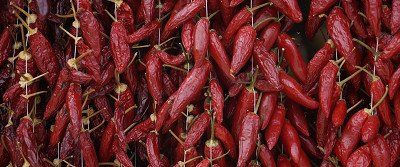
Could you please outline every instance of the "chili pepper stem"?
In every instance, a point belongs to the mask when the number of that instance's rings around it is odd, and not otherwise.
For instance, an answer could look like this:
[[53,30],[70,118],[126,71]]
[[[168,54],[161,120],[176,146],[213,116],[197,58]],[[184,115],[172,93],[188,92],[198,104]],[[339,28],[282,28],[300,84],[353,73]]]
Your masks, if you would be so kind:
[[124,133],[126,133],[134,127],[137,123],[138,122],[135,122],[133,123],[127,127],[124,131]]
[[47,93],[47,91],[38,91],[40,92],[36,92],[31,94],[25,95],[26,94],[21,94],[21,97],[24,97],[25,99],[29,99],[29,98],[40,94]]
[[355,38],[351,39],[367,49],[368,50],[372,53],[373,53],[374,57],[376,57],[374,56],[380,54],[378,53],[369,46],[360,40]]
[[210,19],[213,18],[218,12],[219,14],[219,10],[216,11],[207,17],[208,20],[212,20]]
[[101,112],[103,109],[100,110],[88,116],[82,120],[84,122],[97,115],[100,113],[101,113]]
[[185,143],[171,130],[169,130],[169,131],[174,138],[182,145]]
[[273,17],[269,17],[267,18],[262,20],[256,23],[253,27],[254,28],[256,28],[263,23],[270,20],[274,20],[278,21],[279,19],[280,18]]
[[220,159],[229,154],[230,150],[227,151],[227,152],[215,158],[211,159],[208,160],[213,161]]
[[19,15],[15,13],[14,15],[19,19],[24,27],[28,30],[30,36],[31,35],[32,35],[36,33],[37,32],[37,28],[33,29],[29,27],[29,26]]
[[203,158],[203,156],[199,156],[192,158],[187,161],[181,162],[183,161],[179,161],[178,164],[180,167],[184,167],[186,164],[196,160],[196,159]]
[[[339,86],[341,86],[342,87],[345,83],[353,78],[361,72],[363,70],[359,70],[355,72],[351,75],[343,80],[339,82],[338,81]],[[364,67],[366,67],[365,65]]]
[[108,10],[104,10],[111,19],[115,22],[117,22],[117,20]]
[[347,113],[354,109],[355,108],[363,102],[363,100],[361,100],[355,104],[348,109],[347,108]]
[[137,49],[150,47],[152,45],[135,45],[130,48],[134,49]]
[[109,165],[114,166],[118,166],[116,163],[112,162],[101,162],[100,161],[99,166],[111,166]]
[[34,14],[30,14],[21,8],[15,5],[16,4],[11,4],[11,6],[12,6],[18,10],[22,13],[27,17],[28,17],[28,20],[30,20],[34,22],[36,20],[37,16]]
[[70,18],[74,17],[74,14],[72,13],[70,14],[62,15],[58,14],[54,14],[58,17],[63,18]]
[[163,64],[162,66],[164,67],[168,67],[173,69],[181,71],[185,73],[186,73],[188,72],[184,69],[171,65],[167,64]]
[[259,109],[260,103],[261,105],[261,100],[263,93],[264,92],[261,92],[257,101],[256,105],[254,109],[254,113],[257,114]]
[[58,27],[62,30],[70,37],[74,40],[75,44],[77,44],[77,42],[82,38],[80,37],[76,37],[70,33],[70,32],[65,29],[64,29],[62,25],[61,25]]
[[272,2],[269,2],[262,4],[251,8],[247,7],[247,9],[252,13],[256,10],[257,10],[266,6],[274,4]]
[[373,74],[367,70],[363,67],[356,66],[354,66],[360,70],[364,71],[365,72],[370,76],[372,76],[370,77],[374,80],[372,81],[376,81],[379,77]]
[[105,120],[103,120],[100,124],[89,130],[89,133],[91,133],[96,130],[100,127],[105,123]]
[[388,94],[388,86],[386,86],[386,89],[384,94],[380,100],[370,109],[370,111],[374,111],[384,100]]
[[362,16],[364,19],[368,19],[368,18],[364,13],[360,12],[358,12],[358,15]]
[[389,135],[391,135],[393,131],[392,130],[388,130],[390,131],[386,134],[384,136],[385,140]]

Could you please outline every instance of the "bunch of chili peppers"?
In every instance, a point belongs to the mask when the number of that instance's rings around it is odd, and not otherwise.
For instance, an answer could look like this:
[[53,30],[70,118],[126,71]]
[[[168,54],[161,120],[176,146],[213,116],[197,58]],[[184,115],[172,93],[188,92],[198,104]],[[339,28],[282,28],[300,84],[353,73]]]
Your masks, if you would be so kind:
[[[335,167],[341,166],[362,167],[374,166],[385,167],[400,166],[400,0],[312,0],[306,1],[286,0],[48,0],[1,0],[0,5],[0,124],[0,166],[30,166],[34,167],[83,166],[94,167],[98,166],[201,167],[257,167],[312,166]],[[303,36],[313,43],[301,42]]]

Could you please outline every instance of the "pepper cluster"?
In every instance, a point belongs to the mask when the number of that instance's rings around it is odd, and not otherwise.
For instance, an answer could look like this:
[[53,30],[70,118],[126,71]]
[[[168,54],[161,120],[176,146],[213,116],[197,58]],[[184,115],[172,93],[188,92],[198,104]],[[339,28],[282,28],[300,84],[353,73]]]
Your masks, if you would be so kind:
[[[199,167],[314,166],[332,167],[343,166],[372,166],[385,167],[400,166],[400,0],[311,0],[306,3],[295,0],[52,0],[1,0],[0,5],[0,137],[0,166],[30,166],[34,167],[73,166],[98,166]],[[315,53],[306,53],[293,37],[299,34],[320,45]],[[304,22],[304,31],[297,32],[292,28]],[[300,5],[310,8],[307,12],[301,10]]]

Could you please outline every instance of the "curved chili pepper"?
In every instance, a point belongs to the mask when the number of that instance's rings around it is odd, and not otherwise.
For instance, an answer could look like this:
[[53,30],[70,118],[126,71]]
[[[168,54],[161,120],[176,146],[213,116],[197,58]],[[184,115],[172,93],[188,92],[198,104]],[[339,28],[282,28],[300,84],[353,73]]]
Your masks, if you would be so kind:
[[264,145],[261,145],[258,147],[259,151],[259,156],[261,164],[266,167],[275,167],[276,165],[274,157],[272,152]]
[[245,26],[241,28],[240,28],[237,33],[235,37],[233,45],[232,58],[231,64],[230,73],[234,75],[238,73],[240,70],[247,62],[250,59],[253,47],[254,40],[256,39],[256,32],[254,28],[250,26]]
[[[125,82],[128,86],[130,89],[132,93],[136,92],[136,88],[137,90],[139,80],[138,75],[138,71],[136,65],[132,63],[133,64],[128,65],[127,69],[126,70],[123,74],[123,78]],[[110,64],[112,64],[111,62]]]
[[305,32],[306,36],[308,39],[312,39],[315,35],[321,26],[323,22],[323,18],[322,18],[318,16],[313,16],[309,14],[305,25]]
[[215,132],[215,137],[221,141],[224,146],[225,150],[228,151],[231,158],[236,159],[237,155],[235,142],[232,135],[231,134],[228,129],[227,129],[223,126],[217,123],[218,124],[214,124]]
[[65,98],[67,94],[69,86],[67,80],[69,74],[68,69],[64,68],[60,71],[60,73],[58,77],[56,85],[50,98],[46,106],[46,110],[45,110],[43,119],[46,120],[51,117],[54,113],[55,112],[61,107],[65,100]]
[[389,86],[389,95],[390,99],[393,99],[395,95],[398,91],[400,87],[400,68],[398,68],[395,73],[394,72],[390,79]]
[[333,58],[334,52],[335,51],[334,49],[335,47],[332,40],[330,39],[328,39],[325,43],[323,47],[316,52],[311,60],[308,62],[307,69],[308,74],[307,77],[306,85],[313,85],[317,80],[318,82],[319,75],[314,75],[320,73],[321,71],[328,62]]
[[389,59],[393,57],[399,53],[400,53],[400,46],[398,45],[397,45],[400,41],[400,33],[398,33],[394,35],[390,41],[383,49],[379,57],[383,59]]
[[290,122],[286,120],[283,125],[282,128],[280,136],[283,146],[288,153],[289,153],[292,160],[297,164],[299,164],[300,160],[300,155],[301,149],[300,140],[297,133],[295,129],[290,123]]
[[119,106],[115,105],[114,117],[110,120],[112,121],[115,129],[114,133],[115,139],[113,142],[117,142],[117,145],[122,148],[126,148],[127,146],[126,135],[125,137],[124,131],[123,122],[126,118],[126,117],[124,118],[125,113],[121,106]]
[[119,142],[115,140],[114,141],[112,144],[112,149],[114,153],[116,158],[121,164],[122,165],[128,167],[133,167],[132,161],[131,161],[129,157],[126,153],[123,148],[125,148],[118,145]]
[[226,76],[232,80],[234,80],[234,77],[231,75],[229,70],[230,70],[231,63],[228,57],[228,55],[220,39],[220,38],[215,30],[210,30],[209,48],[211,55],[211,56],[215,62],[224,74]]
[[98,96],[93,99],[93,102],[96,108],[102,112],[100,113],[104,119],[108,121],[111,120],[112,114],[112,110],[111,105],[108,100],[106,96],[104,95],[100,95],[102,96]]
[[30,118],[26,116],[22,118],[16,131],[17,136],[19,141],[20,141],[20,147],[24,156],[32,167],[38,167],[42,166],[42,164],[41,160],[37,155],[37,154],[39,150],[36,144],[36,141],[32,130],[33,126],[33,122]]
[[199,116],[194,122],[187,134],[184,144],[184,148],[189,148],[195,146],[200,139],[203,134],[210,124],[211,117],[210,116],[208,112],[203,112],[203,113],[199,115]]
[[[391,15],[392,13],[390,9],[387,5],[382,5],[382,13],[381,15],[382,23],[386,28],[391,30],[391,17],[392,17]],[[381,34],[382,35],[384,32],[381,33]]]
[[160,26],[160,22],[157,20],[153,21],[152,21],[142,26],[143,27],[130,34],[126,36],[126,42],[129,44],[134,44],[138,42],[151,36]]
[[[204,151],[204,156],[208,159],[214,159],[223,155],[224,153],[224,151],[220,143],[217,139],[210,139],[205,142]],[[227,162],[226,158],[223,157],[219,159],[212,162],[213,164],[217,164],[220,166],[227,166],[228,162]]]
[[53,130],[50,137],[50,146],[54,146],[59,142],[60,142],[62,137],[65,133],[65,131],[67,128],[69,121],[68,113],[65,104],[60,111],[61,112],[58,112],[56,116]]
[[277,108],[270,120],[266,130],[264,134],[264,137],[268,147],[271,151],[278,141],[284,121],[285,117],[286,111],[285,107],[281,104],[280,103],[277,107]]
[[78,136],[82,126],[82,94],[81,90],[80,85],[79,85],[75,83],[71,83],[69,86],[68,91],[66,97],[66,107],[69,114],[69,116],[71,123],[71,133],[74,138],[78,138]]
[[12,164],[18,166],[22,166],[24,162],[24,160],[19,148],[18,144],[17,135],[16,135],[14,126],[13,126],[9,124],[5,126],[3,130],[3,135],[1,136],[1,140],[4,144],[4,146],[7,150],[9,154],[8,156],[10,157]]
[[379,37],[381,34],[381,22],[382,4],[382,0],[366,0],[364,4],[365,4],[365,11],[367,18],[367,19],[373,30],[375,37]]
[[311,138],[306,136],[300,135],[299,134],[299,138],[302,145],[302,149],[308,154],[316,158],[322,158],[323,156],[321,152],[317,147],[317,145],[315,141]]
[[127,132],[126,136],[126,140],[129,144],[129,142],[137,141],[141,139],[145,138],[147,133],[154,129],[154,118],[151,118],[154,116],[150,116],[150,118],[148,118],[142,122],[137,125],[128,132]]
[[309,15],[314,16],[319,16],[317,15],[322,14],[329,10],[332,6],[336,4],[338,0],[311,0],[310,9],[310,11]]
[[331,118],[332,118],[332,124],[334,127],[338,127],[342,125],[343,125],[344,121],[346,117],[347,112],[347,108],[346,101],[344,99],[340,99],[336,102],[335,106],[334,110],[333,110]]
[[291,69],[299,80],[303,83],[305,83],[307,78],[307,75],[306,64],[303,59],[300,52],[292,38],[286,34],[280,34],[278,37],[278,47],[282,49],[283,50],[283,54]]
[[355,0],[341,0],[341,3],[344,10],[348,18],[353,21],[354,25],[354,29],[357,35],[361,37],[361,38],[365,38],[367,37],[366,26],[365,26],[361,17],[358,13],[360,10],[358,6],[358,2]]
[[19,95],[23,92],[23,89],[19,83],[17,83],[11,86],[6,90],[5,91],[2,97],[3,99],[3,101],[8,102],[12,101]]
[[375,61],[374,60],[374,64],[376,72],[376,73],[384,82],[385,83],[389,83],[390,77],[393,75],[394,71],[394,66],[390,60],[387,60],[379,58]]
[[260,128],[259,119],[259,118],[256,114],[252,112],[248,112],[241,122],[240,123],[241,125],[238,138],[238,143],[239,141],[238,148],[239,153],[238,156],[237,167],[244,167],[250,159],[256,148],[256,144],[258,132]]
[[124,113],[124,111],[128,110],[130,108],[135,105],[134,97],[131,91],[128,89],[126,84],[120,83],[116,86],[115,91],[119,96],[119,98],[116,102],[115,105],[115,109],[121,110],[122,114],[123,113],[124,117],[122,124],[122,128],[126,128],[133,123],[133,120],[135,116],[135,112],[133,111],[127,112],[129,113]]
[[334,152],[340,161],[344,164],[346,163],[348,158],[353,151],[353,150],[361,139],[361,132],[362,126],[366,120],[369,114],[368,115],[369,110],[364,108],[353,115],[346,124],[345,127],[342,132],[342,136],[338,139],[334,148]]
[[310,134],[308,128],[307,121],[304,115],[304,111],[301,111],[300,105],[299,107],[298,105],[291,102],[287,102],[288,110],[287,116],[290,122],[294,128],[302,134],[308,137]]
[[176,97],[173,103],[170,114],[171,119],[175,119],[179,117],[188,104],[190,104],[194,99],[200,93],[203,86],[205,85],[211,69],[211,64],[207,61],[206,60],[203,64],[193,68],[187,75],[185,79],[181,84],[179,88],[176,92]]
[[[77,44],[77,49],[81,56],[83,56],[82,61],[80,62],[90,75],[92,75],[94,80],[99,83],[101,79],[101,75],[100,66],[99,60],[93,55],[84,56],[85,55],[90,53],[93,51],[82,41],[84,40],[78,40],[76,46]],[[74,60],[77,61],[77,59]],[[67,63],[69,63],[68,61]]]
[[146,146],[147,154],[149,159],[149,163],[153,166],[161,166],[162,163],[161,160],[158,141],[158,137],[156,133],[152,132],[150,132],[147,136],[146,142]]
[[150,94],[153,98],[154,102],[156,105],[157,106],[161,105],[163,101],[163,91],[162,72],[162,63],[158,57],[157,56],[153,56],[147,61],[146,66],[146,77],[147,85],[152,85],[149,87],[149,92]]
[[122,22],[124,25],[129,34],[133,33],[135,29],[134,19],[133,14],[133,12],[131,8],[126,2],[123,2],[119,4],[116,4],[117,7],[116,12],[118,21]]
[[164,40],[168,38],[169,33],[178,27],[180,27],[183,23],[189,19],[194,17],[194,15],[200,11],[204,6],[205,5],[205,1],[201,0],[194,0],[194,1],[186,5],[175,14],[171,15],[170,19],[169,19],[164,28],[162,35],[162,40]]
[[336,84],[336,77],[339,69],[338,65],[334,62],[333,61],[329,61],[324,67],[321,72],[321,74],[319,78],[319,94],[320,110],[322,110],[318,112],[322,112],[326,113],[324,114],[327,118],[330,117],[332,105],[333,101],[332,96],[334,92],[334,87]]
[[305,107],[312,109],[317,109],[319,105],[319,103],[314,100],[310,97],[308,96],[304,93],[302,91],[301,85],[294,79],[287,74],[282,70],[279,70],[279,76],[281,83],[283,87],[283,91],[288,97],[289,98],[295,102]]
[[258,96],[257,92],[256,92],[250,88],[243,88],[239,96],[239,98],[236,105],[235,112],[234,112],[231,124],[231,129],[233,130],[232,134],[234,137],[236,142],[239,138],[239,132],[242,120],[246,116],[247,112],[250,112],[254,110],[254,99],[258,99],[257,96]]
[[400,11],[399,13],[400,7],[400,1],[396,0],[393,0],[392,3],[392,5],[390,25],[391,34],[396,34],[398,32],[400,24],[399,17],[400,19]]
[[60,157],[63,159],[67,158],[71,153],[74,149],[75,145],[74,139],[71,132],[72,132],[72,125],[73,124],[69,123],[65,134],[63,139],[60,145]]
[[362,126],[361,133],[362,137],[362,141],[366,143],[376,138],[377,137],[380,126],[380,122],[379,117],[375,114],[376,115],[372,115],[367,118]]
[[345,165],[351,167],[360,166],[370,166],[371,164],[371,158],[369,146],[365,145],[359,148],[350,155],[347,161],[347,163],[343,163],[343,164],[347,164]]
[[195,27],[195,25],[193,21],[189,20],[190,21],[185,22],[182,27],[181,36],[181,40],[184,47],[187,53],[192,53],[193,43],[193,34]]
[[270,24],[261,32],[260,36],[263,40],[263,44],[266,50],[270,50],[274,44],[275,42],[278,37],[280,31],[281,25],[279,22],[274,22]]
[[[334,7],[329,15],[327,19],[327,24],[328,32],[332,40],[341,56],[345,58],[346,64],[345,62],[344,67],[349,73],[354,73],[356,70],[354,66],[359,64],[360,55],[358,49],[354,49],[355,47],[350,30],[350,22],[341,9],[337,7]],[[353,77],[352,82],[354,87],[358,89],[361,78],[358,76],[354,78]]]
[[144,18],[145,22],[145,23],[149,23],[152,19],[153,20],[155,12],[155,0],[142,0],[141,3],[141,4],[140,8]]
[[298,4],[297,0],[271,0],[271,1],[276,8],[285,15],[296,23],[298,23],[302,21],[303,19],[301,11]]
[[[385,90],[385,86],[382,81],[379,77],[374,77],[372,82],[371,85],[371,93],[373,97],[373,101],[376,103],[384,96]],[[392,121],[390,109],[389,101],[390,100],[386,99],[378,106],[378,113],[379,113],[381,118],[386,125],[390,126],[392,125]]]
[[114,22],[111,29],[110,36],[110,41],[111,49],[113,54],[112,54],[116,68],[117,72],[121,73],[126,70],[127,67],[130,61],[132,56],[126,38],[127,38],[127,34],[126,30],[121,22]]
[[380,135],[378,135],[376,139],[369,143],[370,152],[372,161],[374,165],[375,166],[390,166],[390,149],[388,141],[382,136]]
[[193,30],[193,48],[192,52],[195,62],[195,66],[203,64],[208,48],[209,42],[209,35],[210,37],[209,31],[210,23],[208,19],[209,18],[202,17],[196,24]]
[[[101,36],[100,32],[101,26],[97,19],[95,17],[93,13],[89,11],[84,9],[80,9],[77,14],[82,32],[83,39],[87,42],[89,46],[93,51],[94,57],[96,57],[98,61],[101,57]],[[109,34],[113,35],[113,32]]]
[[274,7],[270,6],[266,6],[259,11],[254,18],[255,28],[257,32],[260,32],[262,30],[264,31],[267,26],[271,24],[278,23],[276,22],[272,22],[274,21],[270,18],[277,18],[277,11]]
[[82,155],[85,162],[85,166],[90,167],[94,167],[98,166],[98,162],[96,152],[92,141],[90,137],[90,135],[88,131],[81,131],[79,135],[79,146],[82,152]]
[[269,84],[269,86],[273,87],[271,89],[276,91],[280,91],[282,88],[279,81],[278,72],[276,68],[275,62],[272,58],[272,56],[268,53],[264,53],[266,54],[255,54],[255,60],[257,64],[258,64],[261,71],[264,75],[265,79]]
[[210,81],[210,86],[211,102],[211,106],[213,110],[215,113],[215,118],[217,123],[221,123],[223,122],[223,118],[224,112],[223,114],[224,102],[223,91],[221,85],[220,87],[219,83],[214,79]]

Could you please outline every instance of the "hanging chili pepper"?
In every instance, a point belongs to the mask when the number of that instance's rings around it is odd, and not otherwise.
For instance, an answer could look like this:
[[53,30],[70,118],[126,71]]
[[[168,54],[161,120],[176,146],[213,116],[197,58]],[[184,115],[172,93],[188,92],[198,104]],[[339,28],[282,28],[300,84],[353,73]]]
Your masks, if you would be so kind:
[[181,84],[179,88],[176,93],[176,97],[173,103],[170,114],[171,119],[175,120],[177,118],[181,115],[181,113],[186,107],[189,104],[194,100],[194,98],[198,96],[201,91],[201,90],[206,83],[209,73],[211,69],[211,64],[207,61],[205,61],[202,65],[193,68],[187,75],[185,79]]
[[71,123],[71,133],[74,138],[77,138],[80,132],[82,125],[82,95],[80,85],[73,83],[72,82],[69,86],[68,91],[66,97],[66,107],[69,114],[69,116]]
[[365,12],[370,25],[372,27],[375,37],[379,37],[381,34],[381,22],[382,4],[382,0],[368,0],[366,1],[365,2]]
[[149,37],[159,28],[160,28],[160,21],[156,20],[154,21],[152,21],[144,25],[139,29],[132,33],[126,36],[126,42],[129,44],[134,44]]
[[375,114],[376,115],[372,115],[367,118],[362,126],[361,132],[362,138],[361,136],[362,141],[366,143],[376,138],[377,137],[380,126],[380,122],[379,117]]
[[253,47],[254,40],[256,39],[256,32],[254,28],[250,26],[245,26],[241,28],[240,28],[237,33],[235,37],[233,45],[232,58],[231,64],[230,73],[234,75],[238,73],[240,70],[247,62],[250,59]]
[[81,154],[85,162],[85,166],[90,167],[94,167],[99,166],[95,149],[92,141],[90,137],[90,135],[88,131],[81,131],[79,135],[79,147],[82,152],[82,154]]
[[271,118],[273,115],[277,105],[278,97],[277,93],[264,93],[261,99],[261,102],[258,111],[261,121],[261,130],[264,130],[267,126],[271,119]]
[[195,66],[202,65],[206,56],[207,50],[208,52],[209,39],[210,35],[209,31],[210,25],[209,18],[202,17],[196,24],[193,30],[193,48],[192,52],[195,62]]
[[[271,49],[275,42],[278,37],[280,31],[281,25],[279,22],[274,22],[270,24],[261,32],[260,36],[263,40],[263,44],[265,47],[265,48],[267,51]],[[255,47],[257,45],[256,43]]]
[[395,73],[394,72],[390,79],[389,86],[389,95],[390,99],[393,99],[396,93],[397,92],[398,92],[400,85],[400,68],[398,68]]
[[310,8],[310,12],[309,15],[313,16],[317,16],[324,13],[330,9],[330,8],[336,4],[338,0],[311,0]]
[[336,102],[335,106],[334,110],[333,110],[331,118],[332,118],[332,124],[334,127],[338,127],[344,124],[344,120],[346,117],[347,112],[347,108],[346,101],[344,99],[340,99]]
[[332,99],[336,78],[339,68],[338,64],[333,61],[329,61],[324,67],[321,72],[321,74],[319,78],[319,94],[320,110],[322,110],[318,112],[324,112],[324,114],[327,118],[330,117],[332,105],[334,99]]
[[276,8],[285,15],[296,23],[298,23],[302,21],[303,19],[301,11],[298,4],[297,0],[271,0],[271,1]]
[[271,55],[268,53],[264,53],[266,54],[255,54],[255,60],[264,76],[266,80],[272,88],[272,90],[279,91],[283,88],[282,87],[279,80],[278,73],[274,60],[273,60]]
[[289,159],[285,156],[281,154],[281,155],[278,156],[277,165],[277,167],[290,167],[292,166]]
[[228,129],[227,129],[223,126],[222,125],[217,123],[218,124],[214,124],[215,137],[220,141],[221,141],[224,146],[225,150],[228,151],[231,158],[236,159],[237,157],[236,147],[235,142],[232,135],[231,134]]
[[256,144],[258,132],[260,128],[259,119],[259,118],[256,114],[252,112],[248,112],[241,122],[240,123],[241,125],[238,137],[238,143],[239,141],[238,148],[239,152],[238,157],[237,167],[244,167],[250,159],[256,148]]
[[122,23],[117,21],[112,24],[112,26],[110,34],[110,42],[112,53],[117,72],[121,73],[126,70],[127,67],[130,61],[132,56],[126,39],[127,37],[127,32]]
[[203,113],[199,115],[199,117],[195,120],[193,124],[187,133],[187,135],[184,144],[184,148],[189,148],[195,146],[200,139],[203,134],[210,124],[210,119],[211,121],[210,114],[207,112],[203,112]]
[[309,14],[305,25],[305,32],[306,36],[308,39],[312,39],[315,35],[321,26],[324,18],[317,16],[313,16]]
[[366,145],[364,145],[359,148],[350,155],[348,160],[347,160],[346,166],[369,166],[371,165],[371,161],[370,148]]
[[37,153],[38,153],[39,150],[36,144],[36,141],[32,130],[33,126],[33,123],[31,119],[28,116],[22,117],[16,132],[18,139],[20,142],[20,147],[22,151],[22,153],[31,166],[35,167],[39,167],[43,164]]
[[[82,35],[84,40],[88,43],[89,47],[93,50],[94,57],[96,57],[99,61],[101,57],[101,36],[100,32],[101,26],[97,19],[95,17],[93,13],[89,11],[84,9],[80,9],[77,14],[77,16],[79,20],[79,24],[82,31]],[[109,34],[113,35],[113,32]],[[105,10],[101,11],[102,12]]]
[[56,116],[53,130],[51,133],[50,142],[50,146],[54,146],[59,142],[61,141],[62,137],[65,133],[65,131],[67,128],[69,121],[68,113],[65,104],[60,111],[61,112],[58,112]]
[[391,17],[390,24],[391,22],[390,27],[391,33],[392,35],[397,33],[399,29],[400,23],[399,19],[400,15],[399,11],[400,7],[400,1],[396,0],[393,0],[392,3]]
[[309,62],[307,66],[307,71],[308,73],[307,78],[306,85],[313,85],[317,80],[318,82],[319,75],[314,75],[320,72],[329,61],[330,60],[333,58],[334,52],[335,51],[334,49],[335,47],[332,40],[330,39],[328,39],[325,43],[323,47],[316,52],[313,57]]
[[376,166],[390,166],[390,149],[388,141],[382,136],[378,134],[377,138],[369,143],[370,152],[372,161],[375,167]]
[[381,52],[379,57],[383,59],[389,59],[393,57],[399,53],[400,53],[400,46],[398,45],[397,45],[400,41],[400,33],[396,33],[392,38],[388,44],[383,48],[382,52]]
[[231,129],[233,130],[232,134],[234,137],[236,142],[239,138],[239,132],[242,120],[246,116],[247,112],[251,112],[254,111],[254,100],[259,98],[256,96],[259,96],[258,95],[256,91],[250,87],[245,87],[247,88],[243,88],[239,96],[233,116],[231,123]]
[[2,65],[5,60],[6,60],[8,56],[11,51],[12,47],[12,43],[11,41],[12,37],[11,34],[12,26],[5,28],[2,32],[0,36],[0,65]]
[[114,152],[115,156],[118,161],[119,163],[120,161],[121,166],[132,167],[133,167],[132,161],[131,161],[129,157],[124,150],[120,145],[118,145],[119,142],[115,140],[114,141],[112,145],[112,151]]
[[48,119],[61,107],[65,100],[66,95],[68,91],[69,86],[67,81],[68,81],[69,74],[68,69],[64,68],[60,71],[60,73],[58,77],[56,85],[50,98],[48,102],[47,103],[46,108],[43,119],[46,120]]
[[163,74],[162,67],[162,63],[158,57],[157,56],[153,56],[147,61],[146,66],[146,77],[147,85],[152,85],[149,87],[149,92],[150,94],[153,98],[156,108],[163,103],[163,92],[162,72]]
[[22,166],[24,162],[24,158],[23,158],[22,154],[18,145],[17,134],[16,134],[14,126],[13,127],[12,122],[10,122],[4,127],[3,131],[3,135],[1,136],[2,146],[3,144],[3,143],[9,154],[8,155],[13,165],[20,166]]
[[232,76],[229,70],[230,70],[231,63],[228,57],[228,55],[220,39],[220,38],[215,30],[210,30],[209,48],[211,55],[211,56],[217,65],[218,68],[220,68],[224,75],[230,79],[230,80],[234,80],[234,76]]
[[361,17],[358,13],[360,10],[358,6],[358,2],[355,0],[341,0],[342,8],[343,6],[344,11],[349,19],[353,21],[355,33],[362,38],[366,38],[367,37],[366,26],[365,26]]
[[270,151],[275,146],[278,141],[284,121],[285,117],[286,111],[285,107],[281,104],[279,104],[275,112],[271,118],[271,119],[264,134],[264,137],[266,142],[269,149]]
[[277,41],[278,43],[278,47],[283,50],[283,55],[288,63],[291,69],[299,80],[303,83],[305,83],[307,78],[307,68],[306,64],[303,59],[301,54],[294,41],[286,34],[280,34]]
[[[204,156],[208,159],[212,160],[212,163],[221,166],[228,166],[228,164],[227,160],[223,157],[220,157],[224,155],[223,151],[224,151],[219,141],[216,139],[211,138],[205,142],[204,151]],[[217,159],[218,158],[220,159]]]
[[305,107],[312,109],[317,109],[319,105],[318,102],[317,102],[310,97],[308,96],[304,93],[302,91],[301,85],[294,79],[287,74],[282,70],[279,70],[279,76],[281,83],[283,87],[283,91],[288,97],[289,98],[295,102]]
[[162,163],[161,160],[159,148],[158,136],[157,135],[155,132],[150,132],[147,136],[146,143],[146,147],[147,153],[149,160],[150,164],[153,166],[161,166]]
[[310,135],[307,123],[307,121],[304,115],[304,111],[301,111],[300,105],[299,107],[298,105],[291,102],[287,101],[286,105],[288,106],[288,111],[287,116],[291,123],[297,131],[306,136],[308,136]]
[[186,22],[185,22],[182,27],[181,36],[181,40],[184,47],[187,53],[192,53],[193,43],[193,33],[195,28],[195,24],[194,21],[190,20]]
[[259,145],[261,146],[258,146],[259,151],[259,155],[260,161],[263,166],[270,167],[274,167],[276,166],[275,159],[272,152],[264,145]]
[[137,125],[128,132],[127,133],[125,136],[126,136],[126,140],[128,143],[131,142],[140,140],[146,137],[146,134],[152,130],[153,130],[155,125],[154,124],[155,119],[155,115],[151,115],[150,117],[146,119],[142,122]]
[[219,84],[215,79],[213,79],[210,81],[210,85],[211,103],[211,107],[215,113],[215,118],[217,123],[222,123],[224,114],[223,112],[224,104],[224,100],[222,87]]
[[299,164],[300,158],[300,150],[301,152],[300,140],[297,133],[295,129],[290,123],[290,122],[286,120],[283,125],[282,128],[280,136],[280,138],[282,141],[283,146],[288,153],[289,153],[291,158],[294,162],[294,163]]

